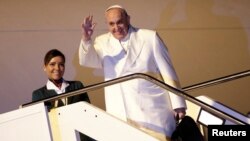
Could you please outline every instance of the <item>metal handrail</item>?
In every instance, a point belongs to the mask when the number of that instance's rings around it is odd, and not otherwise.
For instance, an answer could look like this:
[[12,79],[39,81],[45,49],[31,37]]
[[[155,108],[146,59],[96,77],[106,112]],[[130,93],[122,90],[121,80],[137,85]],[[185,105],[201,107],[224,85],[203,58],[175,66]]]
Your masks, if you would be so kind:
[[185,87],[182,88],[182,90],[186,92],[189,91],[202,88],[211,86],[226,82],[238,79],[244,77],[249,76],[250,74],[250,70],[245,71],[241,72],[226,76],[211,80],[196,84]]
[[183,91],[166,84],[163,82],[148,75],[140,73],[136,73],[134,74],[133,74],[121,77],[107,81],[88,86],[87,86],[84,88],[71,92],[54,96],[52,97],[37,101],[21,105],[20,108],[21,108],[37,104],[38,103],[52,101],[54,101],[62,98],[69,97],[81,94],[86,92],[95,90],[100,88],[127,81],[134,79],[144,79],[153,83],[171,92],[184,98],[185,99],[190,101],[195,104],[200,106],[201,107],[205,110],[213,114],[218,115],[222,118],[227,119],[237,124],[245,125],[249,124],[228,114],[223,111],[222,111],[207,104],[202,101],[199,100]]

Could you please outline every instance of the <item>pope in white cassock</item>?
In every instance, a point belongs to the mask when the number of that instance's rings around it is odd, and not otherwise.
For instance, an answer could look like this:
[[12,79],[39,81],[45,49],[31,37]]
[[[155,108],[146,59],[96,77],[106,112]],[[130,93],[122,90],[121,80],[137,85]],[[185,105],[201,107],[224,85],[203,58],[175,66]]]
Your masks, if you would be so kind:
[[[130,17],[124,8],[118,5],[114,5],[105,10],[106,21],[108,25],[109,32],[99,36],[93,41],[91,39],[96,23],[93,22],[93,16],[86,17],[82,25],[83,30],[83,34],[79,49],[79,59],[80,65],[88,67],[103,69],[105,80],[109,80],[123,76],[136,73],[145,73],[165,82],[167,84],[180,89],[179,81],[171,61],[167,48],[156,32],[152,30],[134,28],[130,23]],[[105,100],[107,112],[136,126],[150,132],[152,131],[156,137],[162,140],[166,138],[170,137],[176,126],[174,117],[178,114],[181,119],[185,116],[186,104],[184,99],[163,89],[152,83],[142,79],[136,79],[105,87]]]

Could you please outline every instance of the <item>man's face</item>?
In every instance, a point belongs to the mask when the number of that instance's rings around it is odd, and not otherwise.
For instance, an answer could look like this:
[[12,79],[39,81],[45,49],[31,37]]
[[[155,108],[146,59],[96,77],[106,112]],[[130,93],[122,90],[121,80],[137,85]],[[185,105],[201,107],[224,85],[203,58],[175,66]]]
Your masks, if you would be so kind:
[[122,9],[116,8],[112,9],[110,9],[110,10],[106,12],[106,23],[107,21],[109,31],[111,32],[116,39],[120,40],[124,38],[125,38],[128,33],[128,29],[130,24],[130,20],[129,16],[122,12]]

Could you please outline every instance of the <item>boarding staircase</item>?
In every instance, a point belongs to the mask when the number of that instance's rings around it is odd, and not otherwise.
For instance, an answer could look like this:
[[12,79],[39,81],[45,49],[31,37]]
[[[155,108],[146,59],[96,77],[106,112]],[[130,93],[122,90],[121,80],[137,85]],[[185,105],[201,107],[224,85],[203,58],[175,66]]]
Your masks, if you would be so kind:
[[211,124],[224,125],[230,124],[243,125],[250,125],[250,118],[223,104],[205,96],[194,97],[188,94],[187,92],[195,89],[207,87],[241,78],[250,76],[250,70],[238,73],[212,80],[187,87],[185,87],[181,90],[174,88],[148,75],[139,73],[134,74],[96,84],[88,86],[82,89],[72,92],[59,95],[49,98],[34,102],[27,103],[22,105],[17,109],[6,113],[0,114],[0,140],[7,141],[14,141],[19,140],[24,141],[79,141],[80,139],[79,132],[83,133],[99,141],[157,141],[157,139],[115,117],[105,112],[105,111],[86,102],[80,102],[57,108],[51,109],[49,112],[44,103],[44,102],[57,100],[63,98],[72,96],[120,83],[134,79],[144,79],[155,84],[184,98],[187,102],[188,109],[187,111],[187,115],[191,116],[197,123],[205,139],[207,138],[207,126]]

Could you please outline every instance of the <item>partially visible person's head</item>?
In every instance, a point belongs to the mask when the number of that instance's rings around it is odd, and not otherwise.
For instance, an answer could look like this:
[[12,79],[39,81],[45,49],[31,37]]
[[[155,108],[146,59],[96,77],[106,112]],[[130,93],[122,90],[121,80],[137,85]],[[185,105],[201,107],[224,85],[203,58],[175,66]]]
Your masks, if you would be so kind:
[[248,112],[247,113],[247,117],[250,118],[250,111]]
[[63,77],[65,69],[65,57],[63,53],[56,49],[51,49],[53,50],[48,51],[45,56],[44,59],[44,70],[46,73],[49,79],[54,80],[59,80]]
[[117,5],[113,5],[106,9],[105,13],[106,21],[108,25],[108,28],[109,30],[116,39],[120,40],[124,38],[125,38],[128,33],[129,28],[130,24],[130,17],[127,13],[125,9],[121,6]]

